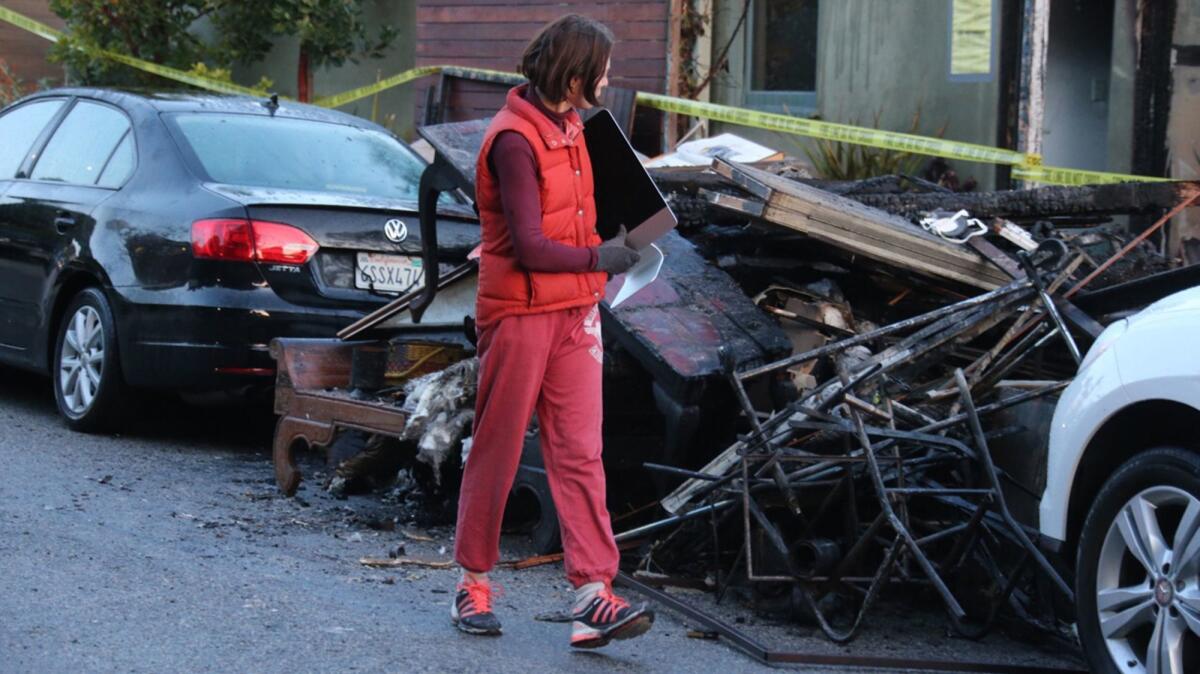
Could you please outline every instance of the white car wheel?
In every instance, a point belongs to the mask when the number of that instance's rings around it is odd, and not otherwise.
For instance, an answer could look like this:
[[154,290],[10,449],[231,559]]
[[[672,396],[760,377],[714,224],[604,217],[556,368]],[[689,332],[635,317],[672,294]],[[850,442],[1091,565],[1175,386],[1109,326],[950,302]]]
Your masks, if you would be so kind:
[[111,430],[118,425],[127,403],[118,355],[115,324],[110,306],[102,291],[97,288],[84,288],[68,305],[59,323],[52,370],[55,396],[60,414],[73,430],[88,432]]
[[1200,457],[1184,449],[1159,448],[1137,455],[1118,470],[1098,493],[1083,529],[1079,549],[1077,591],[1079,634],[1093,671],[1128,674],[1187,674],[1200,671]]
[[[1197,563],[1200,559],[1200,500],[1176,487],[1156,486],[1142,491],[1127,502],[1110,526],[1100,553],[1097,568],[1097,606],[1101,631],[1113,661],[1126,664],[1124,671],[1183,672],[1184,640],[1200,640],[1200,589],[1197,585]],[[1164,531],[1174,531],[1173,537],[1167,537]],[[1125,579],[1137,579],[1131,584]]]
[[105,336],[99,315],[93,307],[83,305],[68,319],[58,365],[59,369],[58,379],[64,404],[73,416],[82,416],[91,408],[100,385],[104,362]]

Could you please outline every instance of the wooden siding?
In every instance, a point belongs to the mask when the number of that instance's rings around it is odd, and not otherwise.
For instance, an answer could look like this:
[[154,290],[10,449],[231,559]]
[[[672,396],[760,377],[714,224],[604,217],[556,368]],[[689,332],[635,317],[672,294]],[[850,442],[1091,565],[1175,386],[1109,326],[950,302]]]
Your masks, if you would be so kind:
[[[63,70],[61,65],[50,63],[46,60],[51,42],[5,22],[0,22],[0,59],[6,61],[16,75],[30,88],[43,78],[49,80],[54,84],[62,84]],[[61,30],[65,24],[60,18],[51,12],[47,0],[5,0],[3,4],[7,8]]]
[[[611,28],[618,42],[613,54],[610,85],[660,93],[666,90],[670,0],[528,0],[524,3],[505,0],[421,0],[416,9],[417,35],[415,49],[417,65],[450,64],[513,71],[527,42],[545,24],[567,13],[576,12],[600,20]],[[451,89],[446,121],[457,121],[491,115],[502,105],[505,88],[489,84],[457,81]],[[416,92],[417,120],[422,118],[427,88],[436,81],[432,78],[420,83]]]

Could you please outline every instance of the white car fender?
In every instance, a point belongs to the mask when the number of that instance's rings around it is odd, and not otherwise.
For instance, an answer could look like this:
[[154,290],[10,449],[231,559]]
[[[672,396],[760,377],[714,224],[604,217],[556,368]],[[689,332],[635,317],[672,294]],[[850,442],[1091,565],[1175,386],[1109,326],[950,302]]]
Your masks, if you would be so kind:
[[1136,401],[1157,399],[1175,401],[1200,410],[1200,309],[1195,312],[1164,311],[1142,316],[1132,324],[1126,336],[1114,347],[1124,386],[1130,399]]
[[1097,356],[1075,379],[1061,395],[1052,420],[1048,448],[1046,485],[1039,508],[1039,523],[1042,534],[1060,541],[1066,540],[1067,519],[1072,485],[1083,451],[1090,443],[1093,436],[1111,416],[1128,405],[1129,399],[1122,384],[1115,353],[1111,349]]
[[1048,447],[1047,484],[1039,507],[1039,524],[1042,534],[1061,541],[1066,540],[1068,512],[1072,490],[1082,455],[1096,434],[1112,416],[1131,404],[1151,400],[1172,401],[1200,409],[1200,289],[1194,288],[1167,297],[1131,318],[1110,325],[1089,351],[1076,378],[1061,396],[1053,417]]

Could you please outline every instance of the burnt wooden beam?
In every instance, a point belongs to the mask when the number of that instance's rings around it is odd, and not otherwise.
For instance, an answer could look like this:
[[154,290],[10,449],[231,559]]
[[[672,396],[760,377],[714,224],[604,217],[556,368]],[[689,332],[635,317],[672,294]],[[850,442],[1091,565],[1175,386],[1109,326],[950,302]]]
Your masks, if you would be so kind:
[[[708,165],[702,166],[668,167],[649,168],[648,172],[661,191],[665,194],[672,192],[677,192],[696,196],[701,189],[713,190],[726,189],[730,188],[730,181],[724,177],[710,170]],[[754,166],[762,166],[766,164],[750,164]]]
[[[1014,149],[1018,147],[1020,103],[1021,59],[1023,8],[1023,0],[1000,0],[1000,46],[998,64],[997,136],[995,141],[997,147]],[[996,189],[1011,189],[1011,166],[996,166]]]
[[1171,95],[1173,80],[1173,40],[1175,19],[1177,12],[1177,0],[1161,0],[1157,2],[1138,3],[1138,52],[1134,101],[1134,134],[1132,152],[1132,168],[1134,173],[1142,175],[1163,176],[1168,175],[1167,127],[1170,119]]
[[[1075,216],[1153,213],[1171,208],[1200,190],[1200,181],[1146,182],[1076,186],[1050,186],[1032,189],[983,192],[906,192],[894,191],[906,184],[899,176],[883,176],[862,181],[830,181],[801,179],[796,182],[850,198],[862,204],[910,218],[937,209],[956,211],[964,208],[974,216],[983,218],[998,217],[1017,219]],[[664,193],[677,192],[702,196],[705,191],[728,191],[732,181],[704,167],[674,167],[650,170],[650,174]],[[886,189],[893,191],[876,191],[877,186]]]
[[1200,181],[1179,181],[1175,182],[1146,182],[1080,186],[1052,186],[1033,189],[991,192],[867,194],[847,195],[858,202],[898,215],[910,218],[935,209],[954,211],[965,209],[974,217],[983,218],[999,217],[1013,219],[1096,214],[1130,214],[1147,213],[1171,208],[1200,190]]

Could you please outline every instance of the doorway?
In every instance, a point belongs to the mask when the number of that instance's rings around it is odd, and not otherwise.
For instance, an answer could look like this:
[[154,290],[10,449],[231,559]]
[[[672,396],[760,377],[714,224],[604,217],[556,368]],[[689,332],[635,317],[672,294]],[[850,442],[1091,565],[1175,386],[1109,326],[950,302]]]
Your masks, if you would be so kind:
[[1051,3],[1046,60],[1044,124],[1042,150],[1045,163],[1049,165],[1101,171],[1108,170],[1108,152],[1110,83],[1112,60],[1114,4],[1089,0],[1058,0]]

